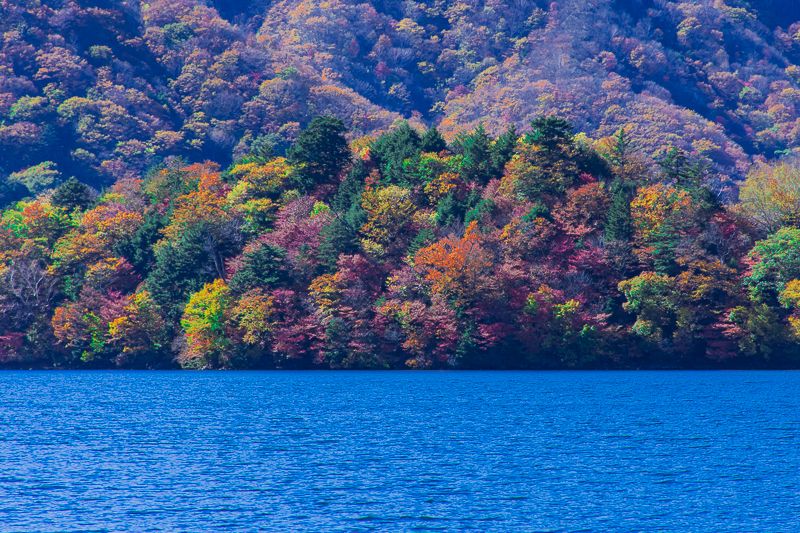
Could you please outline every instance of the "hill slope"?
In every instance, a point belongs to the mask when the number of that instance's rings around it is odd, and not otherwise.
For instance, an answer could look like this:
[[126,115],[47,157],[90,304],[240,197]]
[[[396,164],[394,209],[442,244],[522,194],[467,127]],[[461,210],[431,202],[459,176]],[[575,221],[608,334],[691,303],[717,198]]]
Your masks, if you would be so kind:
[[224,163],[265,143],[285,147],[316,114],[335,114],[344,120],[355,136],[383,130],[401,117],[439,125],[448,137],[484,121],[489,132],[498,133],[512,123],[522,127],[538,114],[556,112],[593,137],[607,136],[623,124],[650,154],[656,155],[667,143],[708,156],[721,174],[740,178],[754,155],[770,157],[800,145],[797,108],[800,55],[799,9],[780,2],[600,0],[516,1],[315,2],[296,0],[242,2],[164,1],[7,1],[0,1],[0,172],[36,192],[72,175],[97,186],[140,173],[163,158],[178,155],[191,160],[213,159]]

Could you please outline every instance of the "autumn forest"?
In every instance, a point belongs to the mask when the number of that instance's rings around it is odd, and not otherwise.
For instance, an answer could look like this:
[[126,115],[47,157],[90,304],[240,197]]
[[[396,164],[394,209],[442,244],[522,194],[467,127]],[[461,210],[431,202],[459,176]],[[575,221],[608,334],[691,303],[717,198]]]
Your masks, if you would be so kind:
[[712,1],[347,1],[165,2],[0,0],[0,366],[74,368],[753,368],[800,366],[800,15],[776,2]]

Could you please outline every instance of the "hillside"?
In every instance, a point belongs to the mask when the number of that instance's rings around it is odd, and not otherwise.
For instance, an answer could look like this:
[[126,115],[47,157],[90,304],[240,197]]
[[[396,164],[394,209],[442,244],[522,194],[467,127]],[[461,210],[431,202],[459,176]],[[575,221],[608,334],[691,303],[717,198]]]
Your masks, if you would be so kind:
[[717,368],[800,367],[800,154],[797,103],[800,91],[800,14],[778,2],[552,2],[238,2],[0,2],[0,185],[0,365],[69,368]]
[[[522,128],[538,114],[558,114],[592,137],[608,136],[624,124],[646,152],[654,157],[669,144],[710,158],[721,182],[742,177],[753,157],[770,157],[798,147],[797,106],[800,72],[799,8],[772,1],[754,2],[542,1],[312,2],[296,0],[239,2],[165,1],[6,1],[0,2],[0,172],[35,193],[73,175],[97,187],[137,175],[167,157],[180,156],[190,161],[214,160],[225,164],[257,147],[274,146],[280,153],[315,115],[332,114],[344,120],[353,137],[385,130],[399,118],[438,125],[447,138],[483,122],[490,133],[501,133],[510,123]],[[11,199],[26,192],[14,185],[7,193]]]

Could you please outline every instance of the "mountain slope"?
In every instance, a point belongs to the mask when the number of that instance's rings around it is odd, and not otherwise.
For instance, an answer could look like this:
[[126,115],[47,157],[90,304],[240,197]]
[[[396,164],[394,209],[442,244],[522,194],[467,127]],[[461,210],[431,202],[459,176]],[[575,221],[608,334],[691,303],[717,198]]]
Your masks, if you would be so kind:
[[498,133],[512,123],[522,128],[536,115],[558,113],[594,138],[606,136],[625,125],[644,150],[655,157],[669,144],[709,157],[721,177],[741,178],[753,157],[775,157],[800,146],[797,102],[800,97],[800,36],[797,9],[781,2],[602,0],[433,1],[383,2],[278,0],[253,2],[151,1],[4,1],[0,1],[0,173],[36,192],[74,175],[96,186],[141,173],[168,156],[224,162],[267,144],[281,151],[316,114],[333,114],[343,118],[355,136],[381,131],[400,118],[440,125],[448,137],[484,122],[489,132]]

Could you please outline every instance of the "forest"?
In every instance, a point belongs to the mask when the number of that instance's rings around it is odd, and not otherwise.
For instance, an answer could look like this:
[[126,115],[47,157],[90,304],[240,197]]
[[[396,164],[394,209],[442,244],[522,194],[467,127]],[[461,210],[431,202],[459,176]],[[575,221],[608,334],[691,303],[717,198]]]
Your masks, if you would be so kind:
[[480,126],[448,143],[435,127],[419,132],[404,121],[380,136],[347,142],[345,125],[334,117],[314,118],[284,155],[251,154],[222,169],[218,164],[173,162],[153,168],[144,178],[121,179],[100,194],[72,178],[51,191],[6,207],[0,219],[3,363],[62,367],[313,368],[533,368],[751,366],[797,364],[800,353],[800,169],[791,159],[755,166],[742,185],[739,202],[727,206],[707,184],[708,163],[676,148],[667,151],[652,170],[623,129],[609,137],[593,141],[556,116],[536,117],[524,132],[512,128],[494,139]]
[[748,368],[800,366],[800,15],[776,2],[603,0],[362,2],[284,0],[271,2],[0,0],[0,366],[72,368]]

